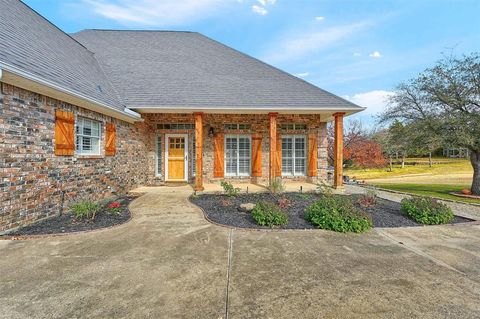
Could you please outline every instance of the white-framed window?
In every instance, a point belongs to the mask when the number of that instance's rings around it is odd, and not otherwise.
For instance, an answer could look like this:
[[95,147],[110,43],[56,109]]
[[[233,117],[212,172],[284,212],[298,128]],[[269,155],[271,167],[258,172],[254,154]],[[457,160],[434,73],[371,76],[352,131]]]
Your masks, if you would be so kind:
[[306,138],[305,136],[297,135],[287,135],[282,137],[282,176],[304,176],[306,172],[307,151]]
[[280,125],[280,129],[283,131],[294,130],[305,130],[307,129],[307,125],[302,123],[284,123]]
[[162,135],[158,134],[156,138],[156,151],[155,155],[156,159],[156,170],[155,172],[156,176],[162,176]]
[[76,124],[76,153],[83,155],[100,155],[100,142],[101,122],[81,117],[77,117]]
[[192,146],[193,144],[192,150],[191,161],[192,173],[192,177],[195,177],[196,173],[196,137],[194,132],[192,135]]
[[250,176],[251,168],[251,137],[247,135],[225,135],[225,176]]
[[225,130],[249,130],[251,129],[251,125],[249,124],[231,123],[227,124],[225,124],[224,127]]

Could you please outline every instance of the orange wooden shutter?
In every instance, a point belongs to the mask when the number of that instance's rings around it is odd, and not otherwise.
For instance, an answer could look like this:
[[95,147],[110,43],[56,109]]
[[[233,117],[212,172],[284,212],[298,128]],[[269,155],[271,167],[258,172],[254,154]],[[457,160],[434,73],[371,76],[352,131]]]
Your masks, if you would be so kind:
[[55,151],[55,155],[62,156],[70,156],[74,155],[75,148],[74,135],[74,115],[72,112],[68,112],[60,110],[56,110],[55,115]]
[[219,133],[214,136],[214,177],[224,177],[224,135],[221,133]]
[[275,174],[275,177],[281,177],[282,169],[282,139],[280,135],[278,135],[277,138],[276,157],[274,170]]
[[262,175],[262,135],[260,134],[256,134],[252,136],[252,176],[257,177],[261,177]]
[[108,156],[114,156],[116,152],[116,129],[115,124],[111,123],[107,123],[106,126],[106,136],[105,151],[105,155]]
[[316,134],[308,134],[308,176],[317,176],[317,138]]

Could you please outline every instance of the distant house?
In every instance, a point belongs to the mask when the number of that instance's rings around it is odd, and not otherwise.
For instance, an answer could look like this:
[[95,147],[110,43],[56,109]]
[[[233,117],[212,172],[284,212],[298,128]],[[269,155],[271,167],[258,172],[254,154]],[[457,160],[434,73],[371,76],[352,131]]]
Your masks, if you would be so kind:
[[65,203],[83,197],[98,199],[127,191],[139,185],[159,185],[169,182],[187,182],[200,191],[205,183],[215,183],[225,179],[265,184],[277,177],[313,182],[327,178],[327,122],[335,121],[336,133],[335,186],[342,186],[343,117],[363,110],[359,106],[196,32],[88,30],[68,35],[18,0],[0,0],[0,192],[0,231],[30,222],[58,212],[64,194]]
[[470,153],[468,149],[466,148],[444,148],[443,151],[443,156],[453,158],[468,158],[470,155]]

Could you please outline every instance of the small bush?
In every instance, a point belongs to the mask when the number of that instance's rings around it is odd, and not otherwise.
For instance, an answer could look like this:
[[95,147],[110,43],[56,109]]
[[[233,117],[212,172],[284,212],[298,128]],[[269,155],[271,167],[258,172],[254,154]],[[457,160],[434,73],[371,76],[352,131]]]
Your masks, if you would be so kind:
[[279,176],[271,181],[269,187],[268,187],[271,192],[275,194],[283,192],[285,190],[285,186],[283,181]]
[[442,224],[448,223],[452,221],[454,217],[454,215],[450,207],[445,204],[441,203],[434,199],[429,197],[418,197],[416,196],[411,198],[406,198],[401,201],[401,210],[408,216],[414,220],[419,223],[431,225]]
[[223,188],[226,195],[232,197],[238,196],[238,195],[240,192],[240,188],[235,188],[232,184],[232,183],[226,181],[222,181],[221,184],[221,185]]
[[120,202],[115,201],[113,202],[112,202],[107,205],[107,209],[108,213],[113,214],[120,214],[121,210],[121,206]]
[[377,197],[376,192],[374,188],[368,188],[365,193],[359,198],[358,203],[361,206],[365,208],[368,207],[374,206],[377,202]]
[[306,220],[319,228],[341,232],[354,232],[358,233],[363,232],[374,226],[369,215],[354,206],[353,201],[346,197],[330,196],[325,196],[308,207],[305,216]]
[[277,202],[278,202],[278,206],[282,209],[286,208],[292,205],[292,201],[286,197],[283,197],[279,198]]
[[279,207],[272,203],[262,202],[257,203],[252,211],[252,218],[256,221],[258,225],[271,227],[276,226],[286,225],[288,222],[288,217]]
[[225,207],[233,205],[232,204],[232,202],[231,201],[226,199],[222,199],[220,202],[221,206]]
[[321,182],[317,184],[317,193],[321,194],[325,196],[331,196],[333,195],[333,191],[332,187],[325,182],[323,181],[321,181]]
[[92,201],[86,200],[82,200],[71,205],[71,209],[75,218],[81,220],[87,218],[92,219],[92,221],[95,217],[100,208],[98,204]]
[[302,200],[307,200],[311,199],[311,195],[307,194],[304,194],[300,193],[302,194],[297,194],[297,197]]

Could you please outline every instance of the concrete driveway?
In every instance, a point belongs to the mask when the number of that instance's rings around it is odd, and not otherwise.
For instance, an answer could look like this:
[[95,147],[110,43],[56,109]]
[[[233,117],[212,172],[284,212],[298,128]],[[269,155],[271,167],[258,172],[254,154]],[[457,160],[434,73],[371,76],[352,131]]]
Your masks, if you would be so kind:
[[480,312],[480,225],[442,226],[394,229],[377,229],[361,235],[342,234],[326,231],[251,231],[233,230],[208,223],[199,209],[188,203],[189,187],[149,188],[147,194],[132,203],[133,220],[117,228],[97,232],[25,241],[0,241],[0,318],[283,318],[479,318]]

